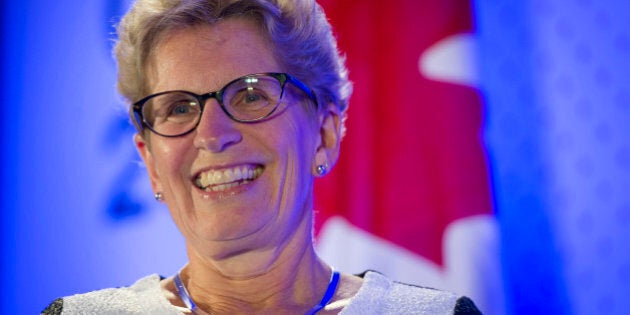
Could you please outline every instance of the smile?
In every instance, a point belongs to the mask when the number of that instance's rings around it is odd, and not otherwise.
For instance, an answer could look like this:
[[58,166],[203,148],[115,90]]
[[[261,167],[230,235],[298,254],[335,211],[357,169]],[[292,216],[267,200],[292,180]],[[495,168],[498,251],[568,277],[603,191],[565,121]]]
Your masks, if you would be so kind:
[[207,192],[211,191],[216,192],[224,191],[240,185],[246,184],[258,178],[262,174],[263,168],[261,165],[242,165],[240,166],[218,170],[210,170],[199,174],[194,181],[194,184],[199,188]]

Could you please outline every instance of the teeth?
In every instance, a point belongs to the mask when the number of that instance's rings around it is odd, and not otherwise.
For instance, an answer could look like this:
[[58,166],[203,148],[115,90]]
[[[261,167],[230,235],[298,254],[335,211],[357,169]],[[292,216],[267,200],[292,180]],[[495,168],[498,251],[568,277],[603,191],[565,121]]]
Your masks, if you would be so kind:
[[228,169],[207,171],[199,175],[195,181],[195,183],[198,187],[207,191],[223,191],[237,186],[243,184],[248,183],[260,176],[263,170],[262,166],[244,165]]

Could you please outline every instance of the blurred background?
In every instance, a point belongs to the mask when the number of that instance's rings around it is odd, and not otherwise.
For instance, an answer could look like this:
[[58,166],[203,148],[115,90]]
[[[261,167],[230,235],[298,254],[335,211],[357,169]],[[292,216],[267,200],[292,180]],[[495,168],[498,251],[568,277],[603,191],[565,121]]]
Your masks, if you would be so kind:
[[[623,0],[528,0],[507,2],[483,1],[447,1],[446,10],[465,7],[472,13],[476,43],[477,85],[482,97],[481,141],[486,157],[492,208],[486,211],[496,219],[499,237],[497,268],[483,271],[482,276],[498,275],[501,281],[494,312],[510,314],[628,314],[630,307],[626,300],[630,293],[630,137],[630,84],[626,77],[630,70],[630,2]],[[1,1],[2,23],[1,78],[2,212],[2,314],[36,314],[57,297],[108,287],[126,286],[143,276],[155,272],[169,277],[186,263],[183,241],[164,207],[154,202],[145,172],[131,142],[133,131],[127,120],[125,105],[115,91],[115,64],[110,52],[114,37],[112,26],[128,8],[129,1],[94,0],[77,2],[33,0],[19,1]],[[331,0],[323,1],[333,24],[343,23],[344,16],[355,14],[357,8],[373,5],[384,6],[382,1],[335,0],[346,4],[353,11],[344,11]],[[351,68],[350,78],[360,83],[370,72],[370,66]],[[340,48],[347,50],[350,64],[352,38],[339,28]],[[420,18],[415,25],[399,31],[412,36],[424,27]],[[360,28],[373,29],[372,19],[354,19]],[[361,110],[360,95],[351,101],[351,110]],[[355,89],[359,94],[364,87],[358,83]],[[386,2],[393,7],[403,0]]]

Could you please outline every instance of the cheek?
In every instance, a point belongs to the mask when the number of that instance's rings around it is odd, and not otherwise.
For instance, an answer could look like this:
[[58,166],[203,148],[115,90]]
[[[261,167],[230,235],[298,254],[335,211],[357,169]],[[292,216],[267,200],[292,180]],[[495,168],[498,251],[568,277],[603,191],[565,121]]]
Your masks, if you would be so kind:
[[306,153],[315,153],[315,141],[318,134],[317,121],[318,114],[316,108],[310,102],[295,95],[295,93],[302,93],[299,91],[290,91],[293,93],[288,93],[286,101],[290,103],[283,115],[285,118],[282,123],[285,129],[283,136],[288,139],[289,145],[292,145],[294,150]]
[[311,122],[300,116],[301,119],[293,119],[285,125],[289,128],[285,133],[292,136],[288,137],[284,137],[285,145],[287,148],[288,163],[293,164],[294,171],[299,173],[297,175],[307,176],[310,172],[312,160],[314,156],[315,150],[316,131]]
[[188,150],[192,144],[189,144],[190,141],[173,141],[176,140],[188,140],[186,139],[166,139],[154,142],[154,157],[157,174],[162,180],[169,179],[167,180],[172,180],[172,176],[183,172],[187,166],[190,166]]

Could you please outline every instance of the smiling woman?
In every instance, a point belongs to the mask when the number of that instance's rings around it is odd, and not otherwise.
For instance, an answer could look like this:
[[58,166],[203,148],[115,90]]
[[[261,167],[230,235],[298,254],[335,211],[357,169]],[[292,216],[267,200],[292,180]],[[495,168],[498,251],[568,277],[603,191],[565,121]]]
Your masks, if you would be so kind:
[[189,262],[172,277],[149,276],[126,288],[104,290],[58,299],[45,310],[46,314],[99,313],[103,312],[161,314],[208,314],[259,313],[272,314],[445,313],[479,313],[470,300],[450,293],[394,283],[378,273],[370,272],[360,276],[337,272],[316,255],[312,242],[313,208],[313,180],[327,174],[337,161],[343,129],[342,123],[350,92],[344,64],[338,53],[330,28],[320,7],[312,1],[146,1],[137,1],[119,25],[120,42],[116,46],[119,69],[119,90],[131,102],[130,115],[137,128],[135,143],[145,163],[156,200],[166,203],[173,219],[186,240]]

